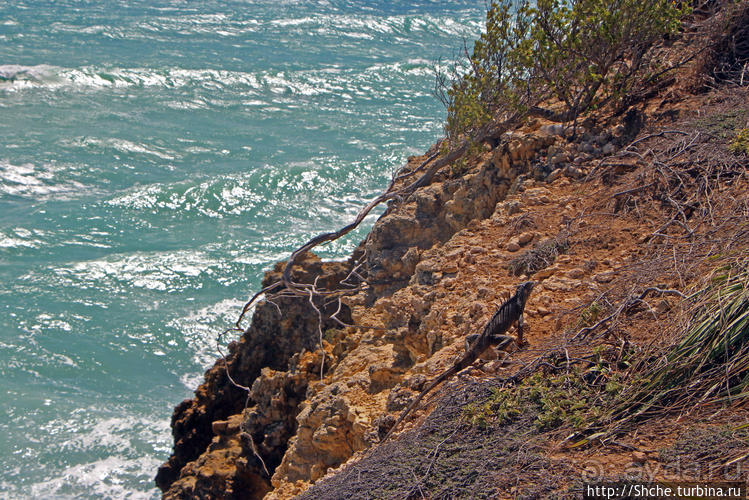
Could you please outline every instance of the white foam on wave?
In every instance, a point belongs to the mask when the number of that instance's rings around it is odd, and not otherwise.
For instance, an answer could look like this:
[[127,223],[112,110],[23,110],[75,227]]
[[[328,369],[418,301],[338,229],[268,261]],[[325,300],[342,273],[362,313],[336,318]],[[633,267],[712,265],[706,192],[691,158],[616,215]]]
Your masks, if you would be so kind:
[[[219,302],[200,309],[186,316],[173,319],[166,325],[178,330],[187,341],[192,354],[193,361],[202,369],[197,372],[184,374],[180,379],[187,389],[194,390],[203,380],[203,371],[209,367],[215,362],[219,355],[216,349],[216,338],[224,330],[235,323],[244,304],[240,299],[226,299]],[[234,339],[233,337],[224,339],[224,344]]]
[[26,88],[50,85],[52,86],[61,84],[62,80],[57,74],[57,67],[46,65],[27,66],[10,64],[12,65],[0,65],[0,90],[18,90]]
[[[72,498],[85,498],[116,499],[130,499],[134,500],[159,498],[159,493],[155,486],[150,486],[151,477],[160,464],[160,460],[153,457],[129,459],[114,455],[102,459],[67,467],[56,476],[32,485],[30,489],[30,498],[54,498],[59,499]],[[141,478],[141,488],[136,488],[126,480],[134,476]]]
[[64,145],[76,147],[83,147],[87,148],[92,147],[104,149],[110,149],[121,153],[132,154],[132,153],[153,156],[166,160],[174,160],[181,157],[177,152],[167,148],[150,145],[143,143],[137,143],[119,138],[80,137],[69,141],[61,141]]
[[242,174],[215,177],[196,185],[182,184],[153,184],[134,188],[106,202],[108,205],[140,210],[163,210],[187,212],[196,212],[207,217],[220,218],[229,215],[240,215],[252,210],[257,206],[265,202],[264,193],[251,178]]
[[[419,30],[437,32],[452,36],[465,34],[466,29],[473,29],[480,22],[454,15],[408,14],[386,16],[369,14],[359,15],[330,13],[311,16],[265,19],[232,16],[222,13],[181,13],[177,15],[162,15],[122,25],[96,25],[83,28],[88,33],[97,34],[111,38],[120,38],[136,40],[151,37],[158,33],[167,36],[174,34],[186,35],[195,34],[207,34],[234,37],[275,28],[285,30],[292,28],[300,28],[308,32],[322,26],[330,30],[336,29],[341,35],[360,34],[364,31],[370,31],[382,33],[396,33]],[[53,30],[61,32],[81,32],[81,26],[73,24],[53,23]]]
[[[312,197],[314,193],[330,193],[331,181],[313,169],[297,172],[277,171],[270,173],[254,172],[250,174],[235,174],[215,177],[194,186],[186,183],[172,184],[154,184],[132,188],[125,193],[107,201],[109,205],[137,210],[166,211],[187,213],[194,212],[207,217],[218,218],[256,213],[260,211],[273,210],[276,206],[291,203],[291,197],[298,199],[300,194],[306,198]],[[316,204],[309,209],[316,213],[326,209],[324,204]],[[268,199],[268,191],[276,193],[275,199]]]
[[283,27],[292,26],[297,26],[315,23],[318,22],[318,18],[312,17],[305,17],[301,18],[296,18],[278,19],[270,20],[269,24]]
[[140,22],[128,29],[126,37],[136,39],[143,38],[156,33],[177,33],[181,35],[200,34],[205,34],[234,37],[256,32],[261,21],[254,19],[238,19],[222,13],[212,14],[182,14],[178,16],[159,16]]
[[[432,65],[418,58],[399,61],[373,65],[363,70],[331,67],[290,71],[263,71],[249,72],[209,69],[168,68],[164,69],[140,68],[105,68],[55,69],[58,78],[34,83],[36,87],[46,87],[50,90],[70,88],[83,92],[110,90],[114,92],[128,88],[159,88],[169,90],[189,89],[189,92],[179,91],[168,92],[169,98],[163,105],[176,110],[194,110],[243,106],[251,113],[261,112],[269,114],[306,105],[303,101],[310,100],[321,109],[327,109],[324,99],[347,100],[399,102],[404,99],[408,101],[422,94],[427,96],[427,90],[415,90],[413,79],[431,77]],[[124,152],[144,154],[167,160],[181,157],[177,152],[145,144],[123,142],[117,143],[87,138],[88,144]],[[333,103],[337,112],[346,113],[353,109],[350,105],[342,106]]]
[[[362,74],[353,70],[346,71],[333,67],[312,70],[243,72],[215,69],[196,69],[174,68],[159,69],[147,68],[108,68],[88,67],[71,69],[48,66],[33,67],[41,69],[7,70],[7,74],[37,75],[11,80],[0,80],[0,90],[19,91],[31,88],[45,88],[51,90],[72,88],[82,90],[137,88],[202,88],[214,92],[224,90],[238,92],[249,105],[268,104],[264,101],[258,101],[257,97],[267,94],[301,96],[340,95],[345,91],[361,95],[361,87],[366,86],[369,92],[384,98],[390,95],[389,89],[374,84],[379,80],[372,80],[372,71],[382,71],[422,76],[431,74],[431,65],[420,60],[405,63],[392,63],[373,66]],[[199,96],[173,102],[170,106],[182,109],[199,109],[209,107],[211,102]]]
[[118,254],[95,260],[77,262],[64,266],[57,266],[24,275],[21,280],[33,282],[45,281],[49,282],[50,278],[55,279],[60,286],[95,288],[112,292],[117,290],[126,291],[132,288],[138,288],[166,292],[177,292],[192,288],[202,288],[201,279],[217,274],[223,263],[209,257],[206,253],[199,250],[180,250],[168,252],[138,252],[124,255]]
[[[18,467],[3,466],[5,479],[10,478],[9,488],[1,490],[15,498],[60,498],[145,499],[158,498],[158,493],[152,480],[154,472],[169,450],[171,443],[167,419],[150,415],[135,414],[132,409],[125,407],[105,407],[97,403],[59,412],[56,417],[45,421],[39,425],[32,420],[24,419],[11,421],[10,426],[34,426],[30,436],[39,433],[46,436],[43,441],[34,441],[16,454],[21,460]],[[47,399],[44,405],[54,407],[56,401]]]
[[43,238],[46,234],[45,232],[37,229],[31,231],[21,227],[9,229],[6,232],[0,231],[0,249],[27,248],[39,248],[44,242]]
[[31,248],[37,248],[38,246],[35,242],[31,242],[24,240],[7,236],[0,231],[0,248],[18,248],[22,247]]
[[456,19],[452,16],[418,15],[405,14],[389,16],[364,15],[360,16],[329,14],[312,18],[288,19],[272,21],[270,23],[283,27],[302,27],[306,30],[326,35],[333,35],[354,38],[362,38],[371,39],[385,35],[406,35],[411,39],[417,39],[414,34],[420,32],[450,37],[461,36],[469,37],[478,33],[483,23],[467,19]]
[[[367,185],[379,187],[380,179],[373,183],[372,178],[376,173],[378,159],[350,163],[335,157],[318,157],[302,163],[289,162],[282,168],[258,168],[250,172],[214,176],[198,183],[187,181],[171,183],[157,183],[130,188],[104,202],[108,205],[138,211],[182,213],[193,213],[212,218],[220,218],[243,215],[253,218],[262,216],[261,224],[269,223],[268,215],[278,214],[279,210],[297,212],[303,207],[304,215],[300,213],[300,217],[313,219],[326,214],[338,192],[345,190],[354,194],[352,206],[336,208],[336,212],[349,209],[357,211],[374,191],[361,192]],[[342,168],[352,172],[350,178],[342,183],[338,175]]]
[[274,75],[266,75],[263,80],[266,86],[274,93],[279,94],[283,94],[288,92],[297,95],[311,96],[326,93],[325,84],[328,82],[319,78],[311,78],[306,81],[297,79],[290,79],[283,73],[278,73]]
[[450,37],[475,35],[483,24],[477,20],[454,15],[408,14],[383,16],[370,14],[360,15],[330,13],[311,16],[265,19],[232,16],[222,13],[199,14],[195,13],[183,13],[179,15],[156,16],[122,25],[95,25],[84,27],[75,24],[53,23],[52,29],[57,32],[68,33],[72,32],[92,34],[114,39],[143,40],[167,40],[173,35],[189,36],[194,34],[227,37],[239,37],[258,32],[277,30],[284,32],[318,33],[331,36],[368,39],[384,35],[404,35],[413,36],[414,32],[426,32]]
[[155,486],[149,489],[138,490],[129,485],[125,484],[120,476],[125,474],[129,476],[135,475],[146,477],[152,476],[160,464],[159,460],[153,458],[131,459],[126,459],[116,456],[111,456],[103,459],[69,467],[53,478],[35,484],[31,487],[30,498],[45,498],[68,499],[81,498],[84,493],[86,498],[143,500],[159,498],[159,493]]
[[[420,59],[413,59],[403,62],[396,62],[377,64],[372,65],[365,69],[365,74],[370,73],[380,73],[389,74],[393,76],[400,74],[416,76],[426,76],[433,75],[434,71],[434,66],[426,60]],[[419,94],[419,92],[414,92],[414,94]]]
[[64,68],[46,65],[30,66],[7,65],[0,67],[0,90],[17,91],[33,88],[45,88],[53,90],[64,88],[76,88],[87,89],[110,88],[149,87],[178,88],[186,86],[213,85],[229,86],[236,85],[256,86],[255,77],[249,73],[214,70],[192,70],[177,68],[160,69],[142,68],[109,68],[88,66],[80,68]]
[[85,187],[82,183],[72,180],[62,180],[58,179],[59,174],[66,169],[58,165],[53,164],[35,165],[30,163],[16,165],[0,160],[0,195],[4,194],[8,195],[37,198],[52,195],[69,194],[83,191]]
[[425,32],[453,37],[457,35],[469,36],[478,32],[483,24],[477,21],[462,19],[456,19],[450,16],[420,15],[394,15],[390,16],[326,14],[310,17],[275,19],[268,22],[268,25],[286,29],[295,28],[309,32],[316,32],[322,34],[371,39],[376,35],[411,34],[415,32]]
[[182,100],[170,101],[165,104],[169,108],[177,110],[192,110],[209,109],[210,105],[203,99],[198,98],[190,100]]

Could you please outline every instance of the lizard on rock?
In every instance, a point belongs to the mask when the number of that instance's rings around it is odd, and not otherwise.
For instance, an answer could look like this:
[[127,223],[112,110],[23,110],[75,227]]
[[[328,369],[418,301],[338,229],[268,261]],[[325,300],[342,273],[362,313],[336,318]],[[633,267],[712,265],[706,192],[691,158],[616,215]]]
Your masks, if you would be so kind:
[[466,338],[467,342],[471,342],[463,356],[448,369],[430,383],[401,414],[382,441],[386,442],[407,415],[415,408],[424,396],[441,383],[471,365],[485,351],[490,347],[501,349],[516,339],[503,334],[517,321],[517,346],[523,345],[523,313],[525,305],[535,284],[532,280],[518,284],[515,294],[505,301],[494,314],[480,334],[471,335]]

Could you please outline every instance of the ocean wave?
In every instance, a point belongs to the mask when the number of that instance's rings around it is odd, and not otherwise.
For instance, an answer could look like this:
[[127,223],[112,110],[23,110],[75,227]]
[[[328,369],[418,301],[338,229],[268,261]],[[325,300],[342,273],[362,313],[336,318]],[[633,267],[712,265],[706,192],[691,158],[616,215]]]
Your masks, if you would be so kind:
[[[184,91],[169,102],[170,107],[182,109],[204,109],[228,103],[243,103],[247,106],[273,105],[273,97],[355,96],[362,99],[391,99],[397,96],[397,92],[404,92],[411,96],[425,94],[412,88],[413,81],[404,79],[428,76],[433,72],[433,64],[423,59],[407,59],[403,61],[373,64],[361,70],[331,67],[311,70],[246,72],[214,69],[156,68],[106,68],[92,66],[72,69],[49,66],[31,68],[23,75],[36,75],[10,80],[0,80],[0,91],[19,92],[41,89],[52,91],[69,89],[82,91],[113,90],[132,88],[152,88]],[[389,81],[389,85],[382,86],[382,81]]]
[[7,65],[2,65],[0,68],[0,90],[11,91],[16,90],[21,90],[29,88],[49,86],[50,87],[59,86],[60,84],[55,67],[45,65],[33,66]]
[[74,139],[59,141],[62,145],[70,147],[75,147],[96,149],[103,150],[112,150],[119,153],[130,154],[139,154],[156,157],[165,160],[175,160],[182,156],[175,151],[164,147],[134,142],[119,138],[78,137]]
[[46,65],[29,66],[17,65],[0,65],[0,89],[5,87],[16,86],[20,87],[29,86],[46,81],[54,80],[56,76],[54,67]]
[[[159,457],[167,454],[171,444],[168,420],[158,415],[140,413],[138,408],[111,402],[107,405],[98,400],[70,405],[65,401],[56,409],[55,394],[50,394],[51,399],[45,399],[40,408],[30,412],[10,412],[0,425],[0,431],[17,436],[22,429],[26,438],[8,442],[18,460],[7,461],[0,466],[4,483],[0,483],[0,498],[59,498],[144,499],[158,498],[152,475],[160,463]],[[50,417],[41,423],[36,420],[41,412]]]
[[192,69],[108,68],[88,67],[73,69],[49,66],[27,67],[14,67],[23,69],[6,70],[5,74],[10,75],[6,80],[0,79],[0,90],[17,91],[33,88],[46,88],[52,90],[69,87],[85,89],[143,87],[180,88],[185,87],[194,88],[201,87],[213,90],[231,88],[254,91],[267,90],[277,93],[287,93],[309,95],[340,89],[327,87],[326,80],[315,75],[316,71],[288,75],[283,72],[261,72],[257,74],[234,71],[207,69]]
[[[195,390],[203,377],[203,371],[213,365],[217,359],[216,340],[218,334],[235,323],[244,304],[240,299],[227,299],[206,307],[201,308],[185,316],[171,320],[166,326],[178,330],[191,348],[193,361],[202,369],[197,372],[184,374],[180,379],[187,389]],[[224,343],[235,339],[227,338]]]
[[404,62],[399,62],[379,64],[375,64],[365,69],[365,73],[375,73],[396,75],[399,74],[407,74],[421,76],[432,75],[434,71],[434,65],[432,62],[422,59],[410,59]]
[[87,188],[83,183],[65,177],[70,175],[61,175],[67,168],[52,164],[36,165],[29,163],[20,165],[16,165],[0,160],[0,195],[6,195],[24,197],[42,198],[54,195],[68,195],[82,192]]
[[150,447],[167,448],[169,431],[167,422],[156,419],[127,415],[127,408],[124,416],[101,416],[101,408],[82,408],[72,412],[70,416],[48,421],[39,430],[57,437],[51,447],[55,452],[67,456],[78,454],[91,457],[103,455],[107,457],[69,465],[53,475],[31,485],[30,492],[33,498],[78,498],[83,491],[89,498],[117,499],[121,498],[138,499],[158,498],[152,482],[153,471],[158,467],[160,461],[153,454],[143,457],[141,448],[145,442]]
[[173,184],[154,184],[143,187],[137,187],[124,194],[107,201],[107,205],[139,210],[157,210],[178,211],[184,213],[195,212],[208,217],[219,218],[229,215],[240,215],[253,209],[264,202],[264,197],[248,179],[237,178],[237,176],[228,176],[207,181],[196,185],[191,183]]
[[[129,26],[127,30],[117,30],[113,27],[100,27],[99,32],[114,37],[139,38],[146,33],[170,34],[175,33],[182,35],[197,34],[207,34],[229,37],[236,37],[258,32],[279,31],[285,34],[318,35],[371,39],[385,35],[407,35],[415,39],[420,33],[427,33],[431,36],[439,36],[450,37],[475,35],[481,28],[481,23],[473,17],[465,18],[425,14],[375,15],[371,14],[359,15],[328,13],[313,16],[287,17],[263,20],[259,19],[231,17],[223,14],[182,15],[178,16],[161,16]],[[71,26],[63,29],[73,30]]]
[[202,279],[211,279],[220,272],[224,264],[199,250],[182,250],[169,252],[139,252],[123,255],[114,255],[95,260],[77,262],[66,266],[58,266],[30,273],[22,277],[23,282],[43,283],[53,279],[58,286],[105,290],[111,293],[127,293],[133,288],[138,288],[162,292],[177,292],[192,288],[203,288]]
[[166,211],[184,214],[193,213],[213,218],[244,215],[270,215],[280,208],[287,213],[296,207],[303,206],[310,211],[305,216],[335,216],[347,211],[355,210],[369,193],[362,192],[362,178],[366,181],[371,175],[364,168],[359,171],[359,186],[347,184],[350,192],[344,200],[337,196],[335,191],[341,189],[334,168],[328,168],[326,172],[320,172],[316,165],[305,162],[299,165],[289,164],[286,169],[261,169],[245,174],[232,174],[213,177],[198,183],[190,181],[166,184],[160,183],[135,187],[107,201],[107,205],[141,211]]
[[[117,456],[110,456],[102,459],[65,468],[58,476],[32,485],[30,489],[30,495],[26,498],[41,498],[74,499],[83,497],[105,499],[154,500],[160,498],[158,490],[154,487],[150,488],[136,489],[123,482],[122,477],[130,479],[134,476],[141,478],[143,483],[152,481],[153,472],[160,465],[160,461],[151,457],[128,459]],[[14,498],[24,498],[20,492]]]
[[33,249],[38,248],[44,244],[44,240],[45,232],[37,229],[30,230],[20,227],[9,229],[0,232],[0,249],[7,249],[26,248]]
[[308,15],[260,19],[239,14],[231,15],[223,13],[187,13],[176,15],[150,16],[119,25],[107,24],[95,24],[83,27],[76,23],[56,22],[49,27],[55,34],[81,33],[119,40],[134,40],[167,41],[176,35],[183,36],[198,35],[214,37],[244,37],[254,34],[297,34],[306,37],[320,35],[342,38],[358,38],[371,39],[389,36],[406,36],[416,40],[422,33],[431,36],[447,37],[474,36],[481,28],[481,24],[472,11],[467,11],[463,14],[442,15],[436,14],[400,14],[394,15],[322,13],[312,16]]
[[445,36],[450,37],[475,35],[481,27],[480,23],[473,20],[457,20],[451,17],[445,17],[429,15],[370,16],[329,15],[312,18],[305,27],[312,30],[316,28],[318,33],[322,34],[358,36],[365,35],[372,37],[376,35],[407,35],[411,39],[416,39],[420,33],[427,33],[431,36]]
[[162,69],[140,68],[108,68],[92,66],[77,68],[66,68],[46,65],[34,66],[24,66],[10,65],[0,67],[0,90],[17,91],[35,88],[44,88],[54,90],[64,88],[108,88],[153,87],[172,88],[204,86],[213,88],[222,87],[242,86],[250,88],[258,88],[262,85],[254,74],[211,69],[197,70],[174,68]]

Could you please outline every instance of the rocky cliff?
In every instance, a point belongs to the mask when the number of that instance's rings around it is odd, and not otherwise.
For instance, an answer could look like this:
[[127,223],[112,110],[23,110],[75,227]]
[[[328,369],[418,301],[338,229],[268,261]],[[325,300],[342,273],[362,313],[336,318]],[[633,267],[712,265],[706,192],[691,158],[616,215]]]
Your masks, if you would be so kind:
[[[345,298],[338,317],[346,326],[329,318],[338,306],[320,300],[316,305],[323,315],[325,362],[319,344],[318,313],[304,296],[258,303],[250,326],[206,375],[194,398],[177,405],[172,420],[175,452],[159,470],[156,481],[166,498],[291,498],[317,483],[310,498],[340,498],[377,490],[378,484],[361,480],[361,490],[347,490],[335,479],[354,470],[383,472],[383,463],[403,455],[400,448],[377,447],[396,414],[461,352],[465,336],[481,330],[503,295],[524,278],[540,282],[527,305],[530,345],[443,390],[453,403],[440,425],[450,426],[443,442],[455,448],[455,433],[465,425],[455,394],[486,398],[474,385],[511,377],[530,366],[539,371],[545,354],[584,358],[594,346],[574,341],[577,331],[589,328],[605,330],[602,346],[654,343],[679,317],[679,299],[667,294],[630,306],[625,302],[649,287],[685,291],[704,275],[708,266],[749,250],[747,154],[730,149],[736,131],[749,126],[746,87],[726,87],[697,93],[673,81],[622,112],[593,113],[575,130],[537,119],[488,140],[469,159],[443,168],[429,182],[405,198],[393,200],[349,261],[323,262],[309,252],[293,266],[293,280],[332,289],[360,263],[359,273],[369,286]],[[574,477],[583,477],[590,457],[571,452],[563,457],[549,444],[564,439],[552,433],[533,445],[534,460],[567,479],[551,484],[530,473],[523,488],[512,475],[491,476],[497,497],[567,491]],[[604,465],[656,463],[656,455],[632,455],[643,443],[622,439],[620,449],[593,451]],[[659,443],[647,449],[665,449],[679,441],[677,425],[662,430],[644,429]],[[410,486],[382,491],[382,496],[408,497],[419,493]],[[434,458],[419,465],[419,478],[437,474]],[[473,490],[440,490],[437,486],[421,496],[453,496]],[[263,287],[278,282],[283,263],[265,275]],[[402,173],[412,172],[430,155],[411,158]],[[519,459],[522,449],[509,447],[501,458]],[[436,458],[441,443],[419,452]],[[474,426],[462,431],[480,442]],[[427,418],[421,429],[437,424]]]

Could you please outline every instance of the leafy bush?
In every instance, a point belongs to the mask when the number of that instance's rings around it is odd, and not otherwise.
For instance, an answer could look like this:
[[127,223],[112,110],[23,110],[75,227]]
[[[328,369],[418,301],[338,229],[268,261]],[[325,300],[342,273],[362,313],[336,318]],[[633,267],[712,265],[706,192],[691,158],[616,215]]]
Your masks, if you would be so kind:
[[582,311],[576,325],[576,329],[593,326],[598,320],[602,313],[603,309],[597,302],[593,302],[593,303]]
[[509,115],[524,112],[529,106],[523,96],[532,94],[529,86],[533,80],[529,73],[530,67],[524,59],[530,47],[531,39],[531,22],[529,4],[523,0],[513,13],[513,0],[493,1],[487,13],[486,32],[474,43],[473,54],[469,56],[466,48],[466,65],[453,68],[450,77],[441,72],[437,76],[437,93],[448,109],[446,126],[447,138],[453,143],[464,135],[475,135],[482,127],[502,113]]
[[[532,114],[561,122],[575,121],[580,114],[592,108],[623,97],[636,83],[648,80],[647,70],[653,70],[649,49],[659,39],[676,31],[683,11],[673,0],[539,0],[534,4],[527,0],[515,3],[510,0],[496,0],[491,3],[487,14],[486,30],[475,43],[465,65],[465,75],[454,67],[451,78],[440,72],[437,79],[438,94],[447,106],[448,114],[445,130],[448,138],[452,143],[476,137],[489,122],[517,119]],[[558,101],[555,108],[541,107],[552,99]]]

